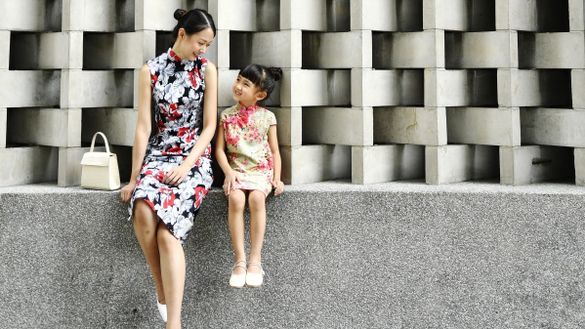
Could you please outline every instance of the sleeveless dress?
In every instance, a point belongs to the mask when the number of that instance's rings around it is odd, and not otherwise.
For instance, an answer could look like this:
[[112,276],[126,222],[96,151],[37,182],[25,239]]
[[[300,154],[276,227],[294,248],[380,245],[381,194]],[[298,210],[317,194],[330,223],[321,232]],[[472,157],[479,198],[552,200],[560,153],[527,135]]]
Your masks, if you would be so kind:
[[268,141],[268,133],[270,126],[277,124],[275,116],[272,112],[262,107],[255,105],[247,107],[237,104],[223,111],[220,116],[220,123],[223,127],[227,158],[231,168],[236,171],[242,174],[242,180],[235,184],[234,188],[244,190],[261,190],[266,196],[272,191],[273,167],[273,156]]
[[165,53],[148,61],[147,65],[150,70],[153,112],[156,125],[149,139],[142,167],[129,206],[130,219],[132,217],[134,204],[137,199],[143,199],[178,240],[183,244],[192,228],[195,217],[203,200],[211,186],[213,181],[211,163],[211,145],[208,145],[204,152],[188,173],[186,177],[178,186],[163,184],[164,173],[181,164],[191,151],[200,135],[203,123],[203,99],[205,87],[204,75],[207,62],[206,58],[198,57],[195,61],[182,60],[169,48]]

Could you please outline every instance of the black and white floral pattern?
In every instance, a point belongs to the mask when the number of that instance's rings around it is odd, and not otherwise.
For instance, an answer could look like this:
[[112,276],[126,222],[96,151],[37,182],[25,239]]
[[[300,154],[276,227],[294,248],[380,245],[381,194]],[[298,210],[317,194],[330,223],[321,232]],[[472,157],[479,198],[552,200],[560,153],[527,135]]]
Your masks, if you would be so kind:
[[149,140],[142,168],[130,203],[129,210],[131,217],[135,200],[142,199],[149,205],[174,236],[184,243],[193,226],[194,219],[213,181],[211,165],[211,145],[208,145],[204,153],[197,161],[185,179],[177,187],[162,183],[165,172],[181,164],[191,151],[199,137],[203,122],[203,98],[205,87],[204,77],[207,59],[200,57],[193,61],[183,60],[170,50],[147,62],[150,71],[153,109],[156,128]]

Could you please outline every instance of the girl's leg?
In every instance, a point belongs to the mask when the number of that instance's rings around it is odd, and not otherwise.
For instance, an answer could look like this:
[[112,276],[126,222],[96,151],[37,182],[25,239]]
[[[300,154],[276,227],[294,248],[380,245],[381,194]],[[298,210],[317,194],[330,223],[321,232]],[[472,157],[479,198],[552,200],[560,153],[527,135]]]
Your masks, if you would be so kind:
[[[265,194],[257,190],[254,190],[249,193],[248,200],[250,211],[250,251],[249,264],[254,264],[259,265],[261,262],[261,253],[264,239],[266,224],[266,215],[265,202],[266,198]],[[257,273],[261,273],[261,268],[257,266],[248,266],[248,272]]]
[[[234,190],[230,192],[228,199],[229,203],[228,216],[228,226],[230,234],[232,247],[234,254],[234,262],[245,262],[244,235],[244,220],[243,216],[245,204],[245,195],[243,191],[239,190]],[[245,274],[245,269],[241,267],[234,267],[234,274]]]
[[179,240],[170,233],[163,222],[159,222],[157,230],[157,239],[160,256],[160,264],[163,284],[167,308],[167,329],[176,328],[181,328],[181,310],[184,290],[185,278],[185,258],[183,249]]
[[158,219],[156,215],[148,205],[143,200],[139,199],[135,201],[134,209],[133,222],[135,234],[148,264],[150,268],[155,285],[158,299],[161,304],[165,304],[165,295],[161,276],[160,261],[157,239],[157,225]]

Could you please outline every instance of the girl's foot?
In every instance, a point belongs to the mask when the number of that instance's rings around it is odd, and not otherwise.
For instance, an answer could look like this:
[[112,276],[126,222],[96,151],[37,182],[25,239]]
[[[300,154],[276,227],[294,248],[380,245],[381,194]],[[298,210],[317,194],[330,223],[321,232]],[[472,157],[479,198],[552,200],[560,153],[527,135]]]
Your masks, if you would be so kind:
[[260,263],[250,263],[247,270],[245,280],[247,286],[252,287],[260,287],[263,283],[263,277],[265,273]]
[[229,285],[232,287],[237,288],[241,288],[245,285],[246,281],[246,262],[244,261],[237,261],[232,268],[231,276],[229,281]]
[[161,304],[158,299],[158,296],[157,299],[157,307],[160,315],[162,319],[166,324],[167,321],[167,309],[166,304]]

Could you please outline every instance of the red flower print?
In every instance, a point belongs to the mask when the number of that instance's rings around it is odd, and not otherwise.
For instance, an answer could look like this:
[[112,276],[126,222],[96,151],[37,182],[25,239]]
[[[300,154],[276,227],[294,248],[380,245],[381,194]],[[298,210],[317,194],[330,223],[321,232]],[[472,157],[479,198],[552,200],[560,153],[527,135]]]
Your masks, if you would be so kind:
[[170,120],[175,120],[179,118],[181,116],[178,110],[178,107],[176,103],[171,103],[169,106],[169,112],[168,116]]
[[152,87],[156,84],[158,80],[158,76],[157,74],[153,74],[151,77],[151,85]]
[[176,198],[175,194],[174,194],[172,189],[165,187],[161,187],[159,191],[161,196],[162,206],[165,209],[173,206]]
[[198,208],[199,208],[204,198],[208,192],[208,191],[204,186],[200,186],[200,185],[195,188],[195,195],[194,193],[195,201],[195,207]]

